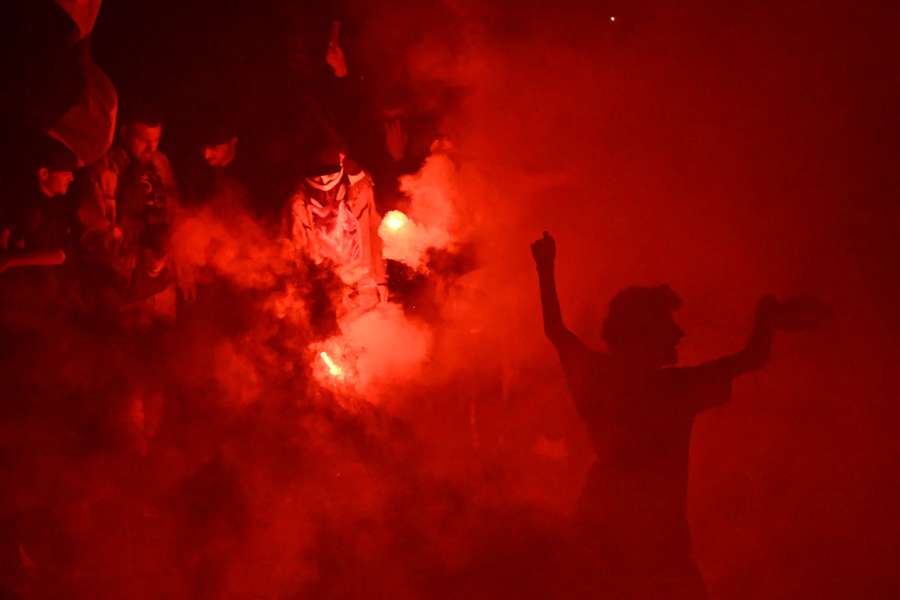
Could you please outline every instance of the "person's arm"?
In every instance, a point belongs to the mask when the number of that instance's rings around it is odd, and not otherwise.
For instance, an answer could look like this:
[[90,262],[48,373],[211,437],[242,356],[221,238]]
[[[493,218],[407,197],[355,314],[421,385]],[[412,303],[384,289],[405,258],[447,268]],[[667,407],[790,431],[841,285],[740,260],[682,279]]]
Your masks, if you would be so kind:
[[758,303],[753,327],[750,335],[744,347],[736,353],[710,361],[689,369],[694,373],[701,376],[701,380],[707,379],[703,375],[713,376],[718,379],[727,380],[762,368],[769,360],[775,330],[773,317],[773,313],[778,303],[773,296],[764,296]]
[[800,331],[815,328],[830,316],[830,309],[823,303],[813,298],[805,297],[796,297],[781,301],[770,295],[761,298],[758,304],[753,328],[750,336],[743,349],[735,354],[706,363],[699,367],[719,371],[726,377],[735,377],[760,369],[766,365],[770,357],[775,331]]
[[543,237],[532,243],[531,250],[537,268],[545,334],[548,338],[558,349],[575,344],[582,348],[586,348],[580,339],[567,329],[563,321],[560,305],[556,288],[554,271],[555,265],[556,248],[555,241],[548,232],[544,232]]
[[285,202],[281,208],[279,216],[279,225],[278,230],[281,238],[287,240],[291,240],[293,231],[293,207],[296,196],[296,194],[290,197],[287,202]]
[[[364,239],[367,246],[372,274],[378,287],[379,298],[384,302],[388,297],[386,263],[383,257],[382,241],[377,232],[381,221],[381,216],[378,211],[374,191],[374,185],[370,176],[366,172],[357,202],[363,201],[368,212],[366,217],[367,223],[367,228]],[[354,215],[358,209],[354,207]]]
[[307,227],[309,220],[306,204],[306,195],[299,189],[290,196],[282,210],[280,231],[282,243],[284,243],[294,261],[300,261],[303,256],[309,254],[314,250],[310,246],[309,233]]
[[326,62],[331,69],[335,77],[339,79],[347,78],[348,70],[346,61],[343,50],[340,44],[340,39],[341,21],[335,20],[331,25],[328,44],[326,52]]
[[813,298],[794,298],[781,302],[770,296],[765,296],[758,303],[754,325],[750,336],[743,349],[734,354],[693,367],[675,368],[671,370],[679,383],[686,397],[697,412],[725,404],[731,398],[731,384],[735,377],[760,369],[767,364],[770,356],[775,331],[810,329],[817,326],[831,314],[829,308]]
[[0,274],[12,268],[25,267],[47,267],[60,265],[65,262],[65,253],[60,249],[53,249],[49,250],[35,251],[10,255],[0,256]]

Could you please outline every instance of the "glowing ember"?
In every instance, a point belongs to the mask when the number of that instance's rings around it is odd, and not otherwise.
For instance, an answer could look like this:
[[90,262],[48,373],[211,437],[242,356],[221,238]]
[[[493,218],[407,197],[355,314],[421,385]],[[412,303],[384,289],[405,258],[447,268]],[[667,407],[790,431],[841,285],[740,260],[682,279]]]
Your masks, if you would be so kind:
[[392,210],[387,213],[383,219],[383,223],[386,228],[392,231],[397,231],[404,227],[408,222],[408,217],[403,212],[396,210]]
[[325,364],[328,368],[329,374],[337,378],[343,378],[344,372],[342,368],[334,362],[327,352],[321,351],[319,354],[321,358]]

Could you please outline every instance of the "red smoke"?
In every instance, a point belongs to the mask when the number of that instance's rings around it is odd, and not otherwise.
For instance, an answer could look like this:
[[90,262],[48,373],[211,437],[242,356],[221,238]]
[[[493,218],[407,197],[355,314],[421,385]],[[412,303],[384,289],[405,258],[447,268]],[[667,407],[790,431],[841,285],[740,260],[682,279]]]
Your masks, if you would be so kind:
[[[755,598],[889,596],[895,587],[898,487],[888,475],[896,468],[896,264],[896,82],[879,79],[897,71],[887,23],[863,7],[736,6],[632,4],[604,11],[606,4],[567,3],[550,8],[526,3],[361,3],[361,46],[374,55],[392,55],[416,103],[433,107],[447,86],[463,98],[446,119],[455,150],[436,150],[418,174],[403,180],[408,221],[385,238],[387,255],[419,270],[429,264],[428,248],[477,247],[478,269],[462,274],[431,265],[429,276],[440,304],[427,321],[408,316],[395,304],[337,321],[329,334],[318,333],[314,277],[332,302],[342,291],[325,276],[295,269],[275,236],[245,216],[199,211],[184,217],[173,238],[173,254],[199,285],[198,299],[186,328],[145,334],[98,333],[53,314],[39,324],[48,337],[20,337],[4,354],[10,416],[3,438],[10,467],[3,507],[16,518],[9,534],[22,548],[10,562],[29,572],[24,589],[29,597],[359,597],[434,598],[565,597],[580,564],[566,525],[592,455],[539,322],[536,280],[527,245],[546,228],[559,239],[559,286],[568,325],[596,346],[607,301],[626,285],[669,282],[686,302],[676,318],[688,333],[680,354],[688,364],[738,348],[748,331],[754,303],[762,292],[816,294],[835,309],[832,324],[810,335],[778,338],[770,368],[736,383],[732,403],[699,419],[693,436],[689,514],[696,556],[714,598]],[[322,351],[342,370],[335,378]]]

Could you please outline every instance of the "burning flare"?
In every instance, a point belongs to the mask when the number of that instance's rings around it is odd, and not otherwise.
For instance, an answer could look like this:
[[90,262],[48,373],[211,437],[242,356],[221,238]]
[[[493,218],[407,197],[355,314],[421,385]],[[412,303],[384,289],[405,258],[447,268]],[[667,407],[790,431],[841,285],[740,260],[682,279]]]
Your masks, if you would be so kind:
[[333,359],[329,356],[327,352],[321,351],[319,354],[322,360],[327,367],[330,375],[339,379],[342,379],[344,375],[343,369],[333,361]]
[[398,231],[408,224],[409,220],[406,214],[398,210],[392,210],[387,213],[383,219],[383,223],[386,228],[391,231]]
[[428,254],[431,249],[446,249],[452,246],[457,228],[457,216],[456,203],[459,197],[456,166],[448,153],[451,149],[448,145],[436,142],[433,146],[431,154],[417,173],[401,176],[399,180],[400,190],[409,200],[407,213],[394,210],[387,212],[378,228],[378,234],[383,243],[382,258],[402,263],[411,268],[427,273]]
[[409,218],[405,213],[393,209],[386,214],[378,228],[378,234],[383,243],[382,254],[383,258],[400,262],[414,269],[421,270],[427,270],[427,253],[430,248],[443,248],[449,245],[451,236],[445,231],[438,228],[430,228]]

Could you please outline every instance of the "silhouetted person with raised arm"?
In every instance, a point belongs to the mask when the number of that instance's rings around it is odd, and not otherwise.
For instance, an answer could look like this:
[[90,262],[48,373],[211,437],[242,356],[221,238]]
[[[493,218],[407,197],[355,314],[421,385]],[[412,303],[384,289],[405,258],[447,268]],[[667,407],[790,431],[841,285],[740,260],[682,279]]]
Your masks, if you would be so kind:
[[547,232],[530,246],[538,270],[545,333],[557,349],[576,408],[585,421],[597,455],[583,490],[576,517],[579,531],[605,569],[604,598],[694,599],[707,597],[702,577],[692,559],[686,512],[689,445],[694,416],[702,411],[728,402],[733,378],[765,366],[769,356],[774,332],[779,329],[803,329],[814,325],[826,315],[826,309],[812,300],[796,299],[781,303],[770,296],[763,297],[758,304],[754,326],[746,346],[737,353],[693,367],[677,367],[677,344],[684,334],[671,316],[681,303],[669,286],[627,288],[612,299],[602,333],[610,351],[606,353],[589,349],[563,322],[554,279],[555,241]]

